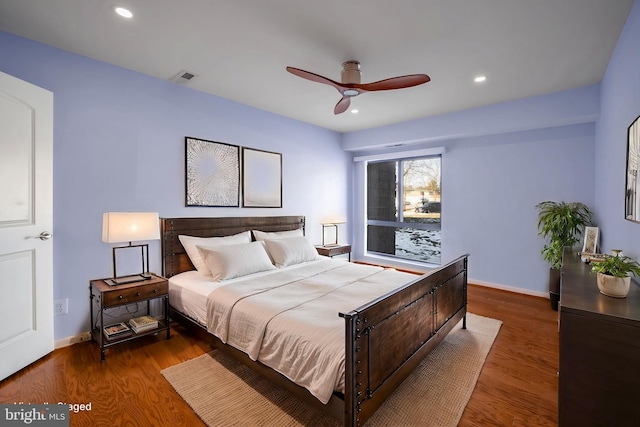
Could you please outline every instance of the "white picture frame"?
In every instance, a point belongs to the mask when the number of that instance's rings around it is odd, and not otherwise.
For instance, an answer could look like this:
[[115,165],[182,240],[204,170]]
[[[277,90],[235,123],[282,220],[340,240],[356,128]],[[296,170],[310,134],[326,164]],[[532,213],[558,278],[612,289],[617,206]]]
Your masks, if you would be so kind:
[[243,178],[242,182],[243,190],[243,201],[242,206],[246,208],[264,207],[273,208],[282,208],[282,154],[243,147],[242,149],[243,165]]
[[585,227],[584,240],[582,251],[582,253],[593,254],[597,253],[597,247],[599,232],[599,227]]

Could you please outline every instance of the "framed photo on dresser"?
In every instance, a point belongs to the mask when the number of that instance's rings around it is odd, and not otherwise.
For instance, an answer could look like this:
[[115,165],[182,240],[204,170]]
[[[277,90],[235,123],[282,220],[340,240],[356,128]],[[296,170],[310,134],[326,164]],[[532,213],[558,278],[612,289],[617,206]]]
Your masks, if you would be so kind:
[[599,231],[599,227],[585,227],[584,238],[584,242],[583,246],[582,253],[589,254],[597,254],[597,247]]

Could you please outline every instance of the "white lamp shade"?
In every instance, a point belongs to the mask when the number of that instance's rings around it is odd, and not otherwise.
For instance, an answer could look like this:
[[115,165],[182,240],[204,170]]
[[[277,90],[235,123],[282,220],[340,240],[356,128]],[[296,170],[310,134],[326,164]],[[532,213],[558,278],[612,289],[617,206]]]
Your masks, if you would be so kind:
[[159,217],[158,213],[146,212],[109,212],[103,214],[103,225],[102,240],[107,243],[117,243],[160,239],[159,224]]
[[327,216],[323,218],[320,222],[321,225],[333,225],[342,224],[346,223],[346,220],[342,217],[335,215],[331,216]]

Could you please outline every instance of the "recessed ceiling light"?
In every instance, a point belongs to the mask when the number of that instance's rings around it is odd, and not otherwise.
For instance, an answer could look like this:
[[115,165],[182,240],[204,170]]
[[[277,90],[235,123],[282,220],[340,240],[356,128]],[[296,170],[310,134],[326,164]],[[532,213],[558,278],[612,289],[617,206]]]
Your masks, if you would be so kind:
[[116,13],[121,16],[128,19],[133,17],[133,15],[131,11],[125,8],[121,7],[116,7],[115,10]]
[[475,82],[478,83],[486,81],[487,77],[483,75],[478,75],[480,76],[476,76],[474,79]]
[[360,111],[357,109],[353,109],[349,111],[352,112],[350,113],[356,114]]

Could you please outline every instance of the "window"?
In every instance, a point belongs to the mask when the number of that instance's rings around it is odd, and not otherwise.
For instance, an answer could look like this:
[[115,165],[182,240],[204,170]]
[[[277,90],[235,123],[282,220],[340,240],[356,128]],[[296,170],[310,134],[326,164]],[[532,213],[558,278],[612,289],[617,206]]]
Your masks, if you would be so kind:
[[367,252],[417,261],[440,264],[441,242],[441,155],[408,159],[375,161],[368,162],[366,168],[366,180],[367,190],[366,205],[367,227]]

